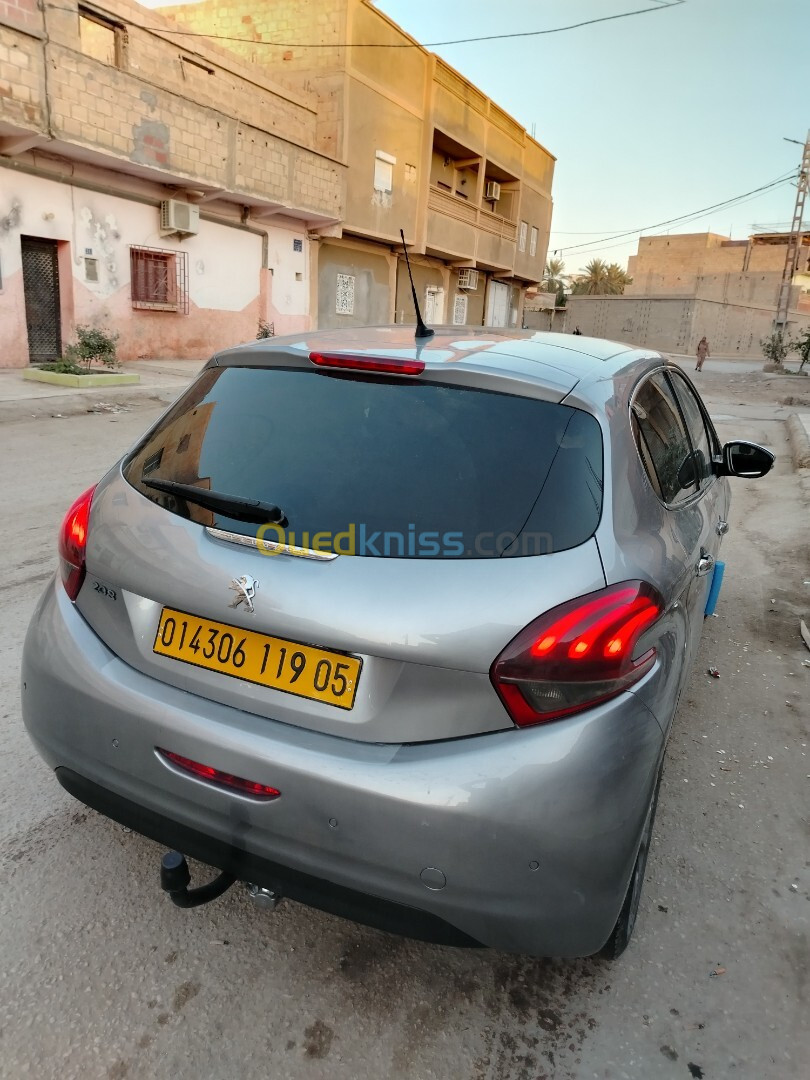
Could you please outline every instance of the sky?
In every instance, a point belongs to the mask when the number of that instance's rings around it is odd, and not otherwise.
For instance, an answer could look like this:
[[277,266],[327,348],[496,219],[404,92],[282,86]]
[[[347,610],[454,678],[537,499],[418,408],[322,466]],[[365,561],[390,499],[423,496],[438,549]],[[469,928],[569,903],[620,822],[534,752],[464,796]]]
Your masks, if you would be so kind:
[[[649,226],[739,196],[798,169],[802,149],[782,137],[803,141],[810,127],[810,67],[805,46],[810,37],[810,0],[567,0],[377,0],[378,7],[424,44],[459,38],[542,30],[647,8],[646,13],[549,35],[431,47],[526,127],[557,159],[553,187],[554,208],[549,256],[557,251],[574,274],[595,256],[624,264],[637,249],[637,235],[612,241],[607,238],[631,230],[661,233],[669,230]],[[713,231],[744,239],[755,225],[787,227],[792,215],[796,189],[787,182],[748,201],[669,228],[672,233]],[[159,0],[146,0],[146,6],[158,6]]]

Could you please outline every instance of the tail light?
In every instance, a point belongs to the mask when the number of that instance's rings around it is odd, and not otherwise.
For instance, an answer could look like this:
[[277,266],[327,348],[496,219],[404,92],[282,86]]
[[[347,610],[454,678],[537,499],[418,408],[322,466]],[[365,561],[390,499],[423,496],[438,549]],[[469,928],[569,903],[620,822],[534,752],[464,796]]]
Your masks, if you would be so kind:
[[640,581],[628,581],[566,603],[544,614],[519,633],[493,663],[490,678],[510,716],[519,727],[545,722],[569,715],[613,697],[635,683],[653,666],[655,648],[639,649],[639,640],[661,614],[663,600],[651,585]]
[[416,359],[393,357],[378,357],[361,354],[326,354],[314,352],[309,355],[310,361],[318,367],[404,375],[420,375],[425,369],[425,362]]
[[59,552],[61,577],[67,593],[71,601],[75,601],[85,578],[85,556],[90,508],[95,489],[95,485],[85,492],[72,504],[63,521],[60,531],[58,548]]
[[177,767],[194,776],[219,787],[223,787],[258,799],[269,800],[279,797],[281,793],[276,788],[230,774],[164,749],[157,747],[158,753]]

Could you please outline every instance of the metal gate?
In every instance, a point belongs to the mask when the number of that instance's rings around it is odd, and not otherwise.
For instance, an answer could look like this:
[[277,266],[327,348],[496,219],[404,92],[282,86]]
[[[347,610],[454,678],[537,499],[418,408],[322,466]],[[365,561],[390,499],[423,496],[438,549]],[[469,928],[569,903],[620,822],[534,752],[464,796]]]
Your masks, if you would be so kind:
[[506,327],[508,323],[509,307],[509,288],[506,284],[492,280],[489,284],[486,325],[494,327]]
[[57,242],[22,236],[21,241],[24,292],[30,362],[38,362],[55,359],[61,355],[60,297],[57,252]]

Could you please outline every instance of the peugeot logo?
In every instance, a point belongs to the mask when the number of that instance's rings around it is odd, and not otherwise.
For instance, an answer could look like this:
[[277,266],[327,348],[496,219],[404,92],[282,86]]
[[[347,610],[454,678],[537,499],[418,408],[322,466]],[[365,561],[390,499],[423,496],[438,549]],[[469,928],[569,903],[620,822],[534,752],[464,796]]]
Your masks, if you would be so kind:
[[232,579],[229,588],[238,594],[229,606],[236,609],[240,604],[244,603],[245,609],[248,613],[253,613],[255,609],[253,603],[256,591],[260,582],[248,575],[244,575],[240,577]]

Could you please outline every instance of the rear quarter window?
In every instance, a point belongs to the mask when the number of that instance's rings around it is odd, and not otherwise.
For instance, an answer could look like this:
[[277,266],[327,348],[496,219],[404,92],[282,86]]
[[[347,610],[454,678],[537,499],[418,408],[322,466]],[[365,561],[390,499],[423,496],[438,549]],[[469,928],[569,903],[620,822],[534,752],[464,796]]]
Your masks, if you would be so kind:
[[[124,478],[146,497],[171,512],[205,525],[314,549],[369,557],[428,558],[486,558],[543,554],[575,547],[590,538],[598,525],[602,506],[602,435],[595,417],[570,407],[516,395],[422,381],[316,372],[292,368],[223,367],[207,369],[124,462]],[[165,480],[281,507],[289,524],[284,528],[240,521],[186,499],[149,488],[152,480]]]

